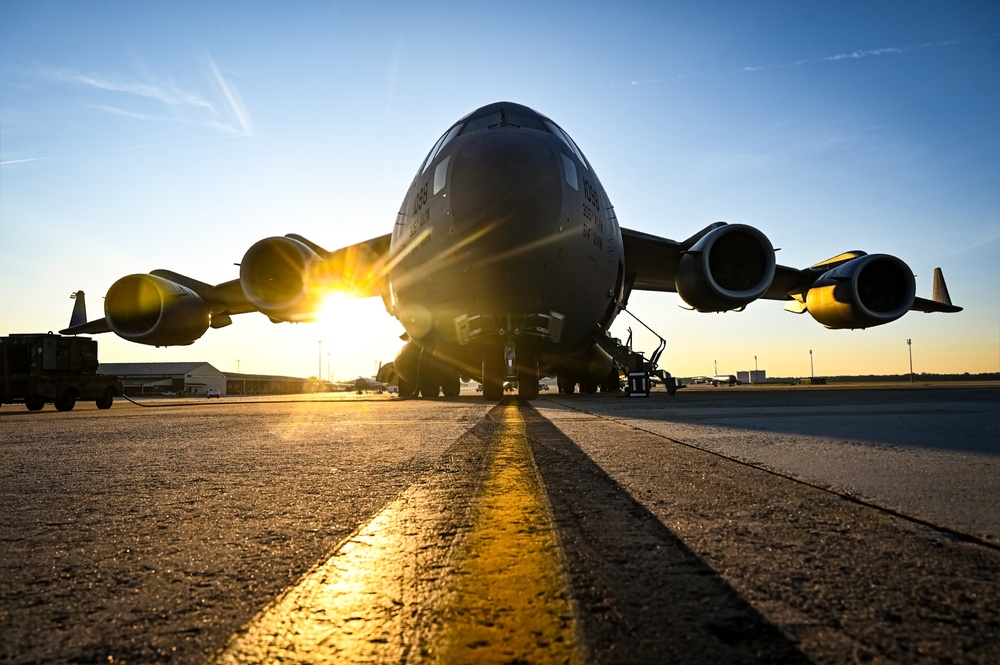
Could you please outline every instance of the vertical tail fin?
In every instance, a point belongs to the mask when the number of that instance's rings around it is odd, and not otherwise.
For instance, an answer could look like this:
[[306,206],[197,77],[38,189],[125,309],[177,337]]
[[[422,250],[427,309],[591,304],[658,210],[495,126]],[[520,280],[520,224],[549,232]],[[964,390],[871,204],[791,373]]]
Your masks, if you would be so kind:
[[85,299],[85,294],[83,290],[72,293],[70,297],[75,300],[75,303],[68,328],[70,328],[87,323],[87,319]]
[[937,302],[948,305],[953,305],[950,296],[941,268],[937,267],[934,271],[932,299]]

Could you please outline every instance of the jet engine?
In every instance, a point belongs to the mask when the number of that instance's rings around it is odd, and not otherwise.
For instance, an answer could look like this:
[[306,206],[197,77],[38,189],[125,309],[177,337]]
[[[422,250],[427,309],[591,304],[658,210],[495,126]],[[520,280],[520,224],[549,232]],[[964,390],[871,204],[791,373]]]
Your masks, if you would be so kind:
[[275,321],[310,321],[322,298],[322,293],[314,282],[317,269],[324,260],[311,247],[295,239],[287,237],[270,237],[257,242],[247,251],[240,265],[240,284],[244,294],[254,307]]
[[876,326],[894,321],[910,310],[915,298],[915,279],[911,270],[903,261],[891,255],[873,254],[855,258],[824,273],[806,293],[806,308],[813,318],[828,328],[837,329],[855,329]]
[[678,294],[688,305],[702,312],[723,311],[738,309],[762,296],[771,284],[775,274],[775,252],[768,238],[758,229],[746,225],[734,224],[716,227],[704,235],[681,257],[676,270],[675,283]]
[[189,288],[160,277],[148,274],[134,274],[119,279],[110,287],[105,300],[105,318],[111,330],[121,337],[133,342],[157,346],[188,345],[201,337],[210,325],[210,311],[206,302]]

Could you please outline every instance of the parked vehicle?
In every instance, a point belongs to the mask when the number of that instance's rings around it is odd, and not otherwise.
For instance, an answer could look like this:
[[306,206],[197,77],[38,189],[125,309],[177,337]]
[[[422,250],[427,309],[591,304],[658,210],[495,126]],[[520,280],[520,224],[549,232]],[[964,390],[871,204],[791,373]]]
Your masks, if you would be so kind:
[[66,337],[49,333],[15,334],[0,338],[0,403],[23,402],[30,411],[39,411],[48,403],[53,403],[58,411],[71,411],[78,400],[94,400],[99,409],[111,408],[115,396],[124,394],[122,383],[117,377],[97,374],[98,360],[97,341],[83,337]]

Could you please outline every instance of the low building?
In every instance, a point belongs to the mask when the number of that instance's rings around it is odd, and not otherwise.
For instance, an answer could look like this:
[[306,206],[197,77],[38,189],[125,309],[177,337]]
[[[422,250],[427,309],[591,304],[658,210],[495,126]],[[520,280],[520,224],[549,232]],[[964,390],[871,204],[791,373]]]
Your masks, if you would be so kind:
[[101,363],[97,369],[100,374],[118,376],[123,382],[125,394],[129,396],[162,395],[193,396],[205,396],[208,390],[212,388],[218,389],[223,396],[227,394],[227,375],[207,362],[164,362],[162,363]]
[[326,384],[314,380],[292,377],[266,375],[227,373],[226,390],[223,394],[236,395],[265,395],[296,394],[327,391]]
[[762,384],[767,382],[766,374],[766,370],[749,370],[747,371],[739,371],[737,374],[738,381],[742,384]]

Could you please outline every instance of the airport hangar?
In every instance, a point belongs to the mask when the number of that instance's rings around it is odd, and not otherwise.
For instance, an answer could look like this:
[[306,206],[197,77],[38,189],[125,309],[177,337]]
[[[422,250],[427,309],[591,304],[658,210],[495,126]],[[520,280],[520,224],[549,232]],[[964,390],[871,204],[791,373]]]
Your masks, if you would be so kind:
[[125,394],[129,396],[154,396],[169,395],[206,397],[209,389],[218,389],[221,395],[251,395],[292,394],[316,392],[318,388],[313,380],[293,377],[232,373],[222,372],[207,362],[162,362],[158,363],[101,363],[97,369],[100,374],[118,376],[123,382]]

